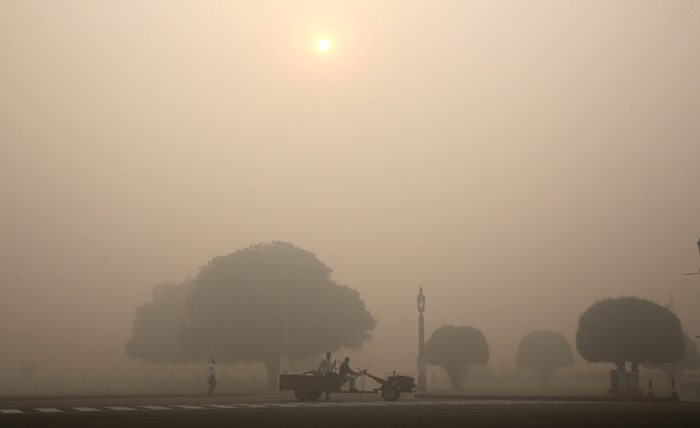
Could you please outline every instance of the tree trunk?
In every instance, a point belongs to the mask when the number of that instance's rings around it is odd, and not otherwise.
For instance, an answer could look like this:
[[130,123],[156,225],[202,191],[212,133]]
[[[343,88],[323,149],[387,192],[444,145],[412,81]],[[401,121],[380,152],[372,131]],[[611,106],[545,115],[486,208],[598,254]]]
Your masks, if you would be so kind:
[[267,379],[266,389],[269,391],[276,391],[278,384],[279,364],[279,360],[274,359],[270,359],[263,362],[267,371],[268,378]]
[[453,391],[457,392],[462,390],[462,384],[464,380],[466,373],[466,367],[457,367],[455,368],[446,369],[451,385]]

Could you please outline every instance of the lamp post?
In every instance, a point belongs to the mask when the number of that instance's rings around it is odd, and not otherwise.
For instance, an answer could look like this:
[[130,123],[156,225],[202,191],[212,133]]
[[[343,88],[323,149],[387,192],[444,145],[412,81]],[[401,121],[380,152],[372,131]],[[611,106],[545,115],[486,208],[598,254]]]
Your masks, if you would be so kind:
[[417,307],[419,314],[418,337],[418,356],[417,360],[418,372],[418,392],[422,394],[427,392],[427,383],[426,379],[427,361],[424,355],[424,317],[423,313],[425,308],[425,297],[421,286],[417,298]]

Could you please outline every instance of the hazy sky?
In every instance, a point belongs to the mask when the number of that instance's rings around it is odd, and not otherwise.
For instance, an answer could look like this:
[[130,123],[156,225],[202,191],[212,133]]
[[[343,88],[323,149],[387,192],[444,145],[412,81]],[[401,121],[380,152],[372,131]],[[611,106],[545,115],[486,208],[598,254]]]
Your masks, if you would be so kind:
[[[374,339],[353,361],[382,371],[415,370],[418,285],[425,286],[427,334],[445,322],[480,327],[490,343],[493,367],[512,366],[519,337],[535,329],[561,330],[573,346],[578,315],[598,298],[632,294],[666,304],[671,294],[684,327],[700,335],[700,276],[680,276],[700,267],[696,244],[700,230],[700,1],[248,1],[0,1],[0,370],[0,376],[15,376],[16,361],[35,358],[46,373],[119,373],[139,369],[123,353],[136,306],[146,301],[155,283],[191,277],[212,258],[261,241],[285,240],[313,252],[334,270],[334,278],[357,289],[379,322]],[[319,38],[329,38],[332,49],[322,55],[315,46]]]

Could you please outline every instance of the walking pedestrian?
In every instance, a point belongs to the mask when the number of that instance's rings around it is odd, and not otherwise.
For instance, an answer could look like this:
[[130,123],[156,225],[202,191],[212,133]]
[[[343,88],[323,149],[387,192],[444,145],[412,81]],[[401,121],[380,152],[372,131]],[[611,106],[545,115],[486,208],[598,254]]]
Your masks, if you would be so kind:
[[330,400],[329,392],[330,388],[331,378],[333,374],[333,365],[330,360],[331,356],[331,352],[327,352],[325,357],[319,365],[318,370],[320,375],[323,376],[324,390],[326,400]]
[[209,390],[208,394],[210,397],[213,393],[213,392],[217,385],[216,379],[215,366],[215,358],[211,358],[211,359],[208,365],[208,370],[207,379],[208,377]]

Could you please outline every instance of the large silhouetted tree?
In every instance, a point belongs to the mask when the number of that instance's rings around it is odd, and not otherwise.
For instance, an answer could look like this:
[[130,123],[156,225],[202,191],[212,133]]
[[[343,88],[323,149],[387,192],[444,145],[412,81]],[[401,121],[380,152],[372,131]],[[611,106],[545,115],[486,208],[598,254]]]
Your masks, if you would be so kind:
[[447,372],[453,390],[460,391],[469,365],[476,364],[486,364],[489,359],[489,351],[487,342],[480,330],[467,326],[442,326],[433,332],[425,347],[425,353],[430,364],[440,365]]
[[186,281],[180,284],[164,283],[156,286],[152,293],[152,300],[137,308],[133,328],[133,335],[126,345],[126,352],[130,357],[140,359],[146,362],[163,363],[180,363],[196,361],[206,357],[197,358],[197,355],[184,347],[180,336],[182,327],[185,320],[185,302],[187,297],[193,290],[192,281]]
[[591,362],[613,362],[620,371],[624,371],[626,361],[630,361],[633,372],[637,372],[640,364],[644,362],[657,363],[676,361],[683,357],[685,348],[680,323],[676,315],[666,308],[650,301],[632,297],[622,297],[602,300],[592,305],[580,316],[576,339],[576,347],[581,356]]
[[685,352],[683,357],[677,361],[654,364],[645,364],[645,367],[653,369],[657,369],[662,371],[667,375],[669,382],[680,377],[685,370],[689,370],[700,369],[700,355],[694,342],[687,334],[684,334]]
[[526,335],[521,339],[516,356],[516,366],[522,368],[526,368],[534,370],[538,376],[539,381],[542,386],[546,386],[549,374],[558,367],[571,366],[574,361],[572,352],[568,342],[561,333],[550,331],[536,331]]
[[357,291],[330,279],[331,269],[317,259],[314,254],[284,242],[272,242],[250,246],[225,256],[217,257],[201,269],[198,275],[193,281],[194,289],[188,298],[186,322],[181,334],[185,345],[193,354],[214,356],[226,362],[263,362],[268,372],[268,388],[273,388],[276,383],[285,325],[289,336],[289,354],[293,357],[308,357],[339,349],[360,347],[376,324]]

